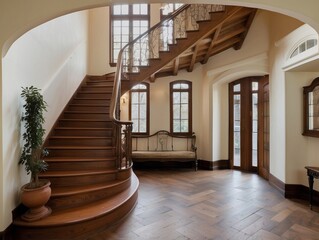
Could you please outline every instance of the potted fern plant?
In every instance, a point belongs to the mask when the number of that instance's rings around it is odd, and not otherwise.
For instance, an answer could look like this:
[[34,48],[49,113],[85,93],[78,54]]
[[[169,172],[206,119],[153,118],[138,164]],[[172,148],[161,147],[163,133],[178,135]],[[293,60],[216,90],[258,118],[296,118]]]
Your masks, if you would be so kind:
[[21,217],[24,221],[34,221],[49,215],[51,213],[51,209],[45,206],[51,195],[50,180],[40,180],[38,176],[39,174],[47,169],[47,163],[42,158],[49,152],[43,150],[43,146],[45,130],[43,127],[45,121],[44,117],[44,113],[46,110],[47,104],[44,99],[38,88],[31,86],[22,89],[21,97],[25,100],[23,107],[25,111],[21,119],[24,124],[25,130],[22,136],[24,143],[19,163],[25,166],[25,170],[29,176],[31,174],[30,182],[21,187],[21,202],[30,209]]

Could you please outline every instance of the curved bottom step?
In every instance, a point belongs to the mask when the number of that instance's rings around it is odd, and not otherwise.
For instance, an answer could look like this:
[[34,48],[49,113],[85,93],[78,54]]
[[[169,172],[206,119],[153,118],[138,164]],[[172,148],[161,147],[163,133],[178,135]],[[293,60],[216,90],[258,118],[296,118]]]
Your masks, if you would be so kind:
[[137,201],[139,182],[134,172],[131,177],[131,186],[126,190],[105,200],[102,200],[80,207],[54,212],[47,218],[34,222],[24,222],[19,218],[13,221],[14,229],[14,239],[19,240],[24,240],[31,239],[35,240],[68,239],[84,239],[94,232],[112,225],[127,215],[135,206]]

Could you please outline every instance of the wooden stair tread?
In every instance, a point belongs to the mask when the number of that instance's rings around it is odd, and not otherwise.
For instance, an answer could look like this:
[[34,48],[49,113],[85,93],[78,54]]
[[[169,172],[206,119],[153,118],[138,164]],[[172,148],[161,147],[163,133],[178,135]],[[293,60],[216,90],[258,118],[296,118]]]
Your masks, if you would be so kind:
[[114,137],[108,136],[52,136],[48,139],[111,139]]
[[111,122],[111,120],[109,119],[70,119],[72,118],[68,119],[62,118],[58,120],[63,121],[68,121],[72,122],[76,121],[89,122]]
[[106,150],[113,149],[116,147],[110,146],[77,146],[79,145],[71,146],[56,146],[48,145],[46,148],[54,150],[52,149],[62,149],[66,150],[71,149],[77,149],[94,150]]
[[44,172],[39,175],[41,178],[46,177],[64,177],[83,176],[94,175],[107,174],[116,173],[117,171],[116,169],[112,169],[110,170],[86,170],[68,171],[50,171]]
[[61,226],[69,224],[73,224],[86,221],[103,216],[117,209],[127,201],[129,201],[137,191],[138,189],[139,182],[134,173],[131,177],[131,187],[111,197],[88,204],[84,206],[52,212],[50,216],[35,222],[26,222],[19,219],[14,220],[14,224],[19,226],[38,227],[44,227]]
[[103,101],[108,100],[112,99],[110,98],[112,97],[108,96],[104,98],[100,98],[86,97],[76,97],[73,99],[78,100],[105,100]]
[[65,196],[74,195],[82,193],[91,192],[114,187],[123,183],[130,180],[131,179],[127,179],[123,180],[118,180],[108,181],[107,183],[95,184],[88,185],[84,186],[60,187],[55,187],[52,191],[51,197],[60,197]]
[[63,130],[71,130],[69,129],[78,130],[111,130],[114,128],[103,128],[99,127],[95,128],[89,127],[57,127],[54,129]]
[[[77,92],[82,94],[86,93],[95,94],[109,94],[113,92],[111,91],[96,91],[92,92],[82,91]],[[101,87],[100,85],[99,87]]]
[[108,114],[107,112],[95,111],[73,111],[67,110],[69,111],[64,111],[64,113],[70,113],[75,114],[73,113],[78,114]]
[[93,85],[85,85],[80,87],[85,88],[97,88],[104,87],[109,88],[107,87],[113,88],[113,86],[111,85],[104,84],[106,85],[97,85],[99,86]]
[[89,76],[88,81],[89,82],[114,82],[114,76],[110,76],[112,77],[98,78],[90,78]]
[[87,158],[69,157],[70,158],[64,157],[56,157],[48,158],[50,157],[45,158],[45,161],[49,163],[52,162],[88,162],[92,161],[97,162],[102,161],[100,162],[107,161],[112,161],[116,160],[115,155],[114,157],[104,158]]
[[90,106],[94,107],[92,106],[97,107],[95,106],[100,107],[109,107],[109,104],[101,103],[74,103],[67,105],[70,106],[87,106],[92,107]]

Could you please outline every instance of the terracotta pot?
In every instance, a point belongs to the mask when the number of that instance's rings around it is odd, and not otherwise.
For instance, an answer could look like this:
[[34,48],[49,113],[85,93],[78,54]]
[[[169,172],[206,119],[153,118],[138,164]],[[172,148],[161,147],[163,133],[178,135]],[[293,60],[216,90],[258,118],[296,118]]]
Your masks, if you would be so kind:
[[48,180],[44,180],[43,179],[44,183],[41,187],[35,188],[28,188],[29,184],[25,184],[25,185],[21,187],[21,200],[24,205],[30,209],[21,217],[24,220],[29,222],[38,220],[43,218],[51,214],[52,210],[48,207],[44,206],[48,201],[51,195],[50,181]]

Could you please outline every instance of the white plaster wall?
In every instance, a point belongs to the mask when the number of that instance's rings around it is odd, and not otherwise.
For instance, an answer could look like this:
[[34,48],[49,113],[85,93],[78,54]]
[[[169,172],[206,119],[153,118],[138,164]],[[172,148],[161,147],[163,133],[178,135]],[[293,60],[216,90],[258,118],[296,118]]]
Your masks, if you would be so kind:
[[103,7],[101,8],[97,8],[89,10],[89,66],[88,73],[91,75],[101,75],[112,72],[116,72],[116,68],[109,66],[109,60],[110,48],[109,50],[110,42],[110,38],[109,33],[110,29],[109,16],[109,7]]
[[[302,135],[303,129],[303,87],[310,85],[313,79],[319,76],[319,72],[287,72],[285,76],[286,78],[286,137],[287,141],[286,154],[286,183],[291,184],[302,184],[308,187],[308,181],[305,166],[318,166],[319,162],[318,158],[319,152],[318,146],[319,142],[318,138],[308,137]],[[315,184],[316,189],[319,189],[317,185]]]
[[270,173],[277,178],[283,182],[285,182],[285,164],[286,154],[285,150],[286,146],[285,109],[285,74],[281,68],[284,62],[284,53],[281,48],[274,48],[270,53],[270,63],[271,61],[269,83],[270,108],[269,112],[270,116]]
[[212,142],[212,152],[213,156],[212,157],[212,161],[225,160],[229,159],[228,143],[229,135],[229,100],[228,83],[223,82],[221,83],[217,83],[212,85],[212,95],[213,99],[212,104],[213,108],[212,123],[213,127],[212,134],[213,139]]
[[202,69],[203,74],[202,75],[203,77],[201,89],[201,104],[202,114],[200,118],[201,134],[200,142],[201,148],[201,155],[200,160],[212,161],[212,154],[211,156],[212,148],[212,125],[213,117],[212,119],[213,109],[212,105],[213,101],[212,89],[209,85],[210,80],[207,76],[205,68],[205,66],[202,66],[203,70]]
[[29,182],[29,176],[26,176],[23,166],[18,166],[18,160],[20,156],[20,121],[22,109],[22,104],[20,96],[21,88],[32,85],[42,89],[42,93],[48,105],[48,110],[45,114],[46,122],[44,126],[48,133],[57,118],[81,81],[85,77],[87,70],[87,51],[88,17],[87,11],[84,11],[61,17],[39,26],[28,32],[17,40],[12,46],[3,61],[3,80],[2,93],[4,101],[2,102],[3,142],[3,171],[6,182],[3,190],[5,198],[1,201],[3,205],[3,213],[1,218],[7,226],[11,221],[11,211],[16,207],[19,202],[19,188],[25,183]]

